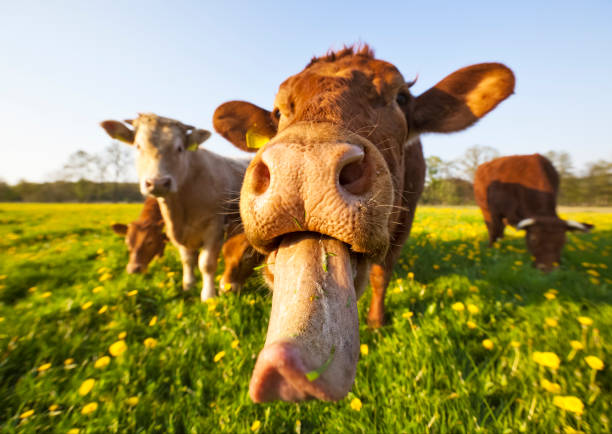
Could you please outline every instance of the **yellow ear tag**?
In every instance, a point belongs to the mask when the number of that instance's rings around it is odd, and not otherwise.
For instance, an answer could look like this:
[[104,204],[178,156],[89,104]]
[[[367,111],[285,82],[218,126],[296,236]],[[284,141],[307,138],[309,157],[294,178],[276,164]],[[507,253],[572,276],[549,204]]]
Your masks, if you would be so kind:
[[262,147],[270,141],[270,138],[264,135],[255,132],[250,128],[246,133],[246,143],[248,148],[258,149]]
[[194,151],[198,149],[199,145],[198,143],[189,143],[186,148],[190,151]]

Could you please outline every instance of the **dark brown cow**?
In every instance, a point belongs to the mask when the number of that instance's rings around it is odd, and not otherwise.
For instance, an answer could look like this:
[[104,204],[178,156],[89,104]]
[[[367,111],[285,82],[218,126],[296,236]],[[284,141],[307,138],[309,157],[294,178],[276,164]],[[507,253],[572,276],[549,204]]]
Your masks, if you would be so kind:
[[589,231],[593,226],[589,224],[563,220],[558,217],[556,207],[559,184],[559,176],[551,162],[540,154],[501,157],[480,165],[475,173],[474,186],[475,199],[481,209],[488,229],[490,246],[499,238],[503,237],[505,225],[509,224],[519,229],[525,229],[527,246],[530,252],[535,258],[535,266],[544,271],[550,271],[561,262],[561,252],[566,238],[565,233],[569,230]]
[[255,250],[249,243],[244,233],[241,233],[230,238],[225,242],[222,248],[222,252],[225,263],[225,268],[220,283],[221,290],[230,291],[239,292],[247,279],[253,274],[254,269],[264,261],[265,256]]
[[249,150],[247,143],[261,143],[260,137],[272,138],[257,153],[247,170],[241,192],[240,207],[246,235],[254,247],[267,255],[268,270],[273,279],[273,302],[266,343],[257,360],[250,386],[250,396],[257,402],[278,399],[296,401],[311,398],[338,400],[345,396],[353,384],[359,352],[357,298],[364,292],[369,274],[373,289],[373,296],[368,319],[372,326],[381,326],[384,316],[383,299],[393,268],[412,225],[417,201],[423,189],[425,166],[419,134],[429,132],[446,133],[465,129],[489,112],[514,91],[514,76],[508,68],[498,63],[478,64],[458,70],[418,97],[411,96],[410,85],[392,64],[376,59],[368,46],[358,49],[348,48],[311,61],[302,72],[289,78],[280,86],[272,112],[246,102],[234,101],[222,105],[214,112],[215,129],[241,149]]
[[166,243],[169,240],[163,231],[164,223],[157,200],[152,197],[147,197],[142,210],[138,218],[128,225],[116,223],[111,226],[114,231],[119,235],[124,236],[129,252],[129,261],[126,268],[129,274],[145,272],[149,264],[154,257],[162,257]]

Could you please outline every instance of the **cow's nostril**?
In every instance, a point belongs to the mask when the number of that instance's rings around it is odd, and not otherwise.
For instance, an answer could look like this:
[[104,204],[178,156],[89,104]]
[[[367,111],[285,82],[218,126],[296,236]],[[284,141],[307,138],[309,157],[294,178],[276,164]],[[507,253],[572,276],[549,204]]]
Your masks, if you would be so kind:
[[170,189],[171,185],[171,179],[169,178],[167,178],[163,180],[162,184],[163,188],[168,189]]
[[342,168],[339,175],[339,183],[342,188],[352,194],[356,195],[360,195],[364,193],[368,190],[369,186],[368,166],[364,158],[359,161],[351,162]]
[[153,187],[153,183],[150,179],[146,179],[148,180],[145,180],[145,186],[150,189]]
[[270,172],[268,167],[263,161],[259,161],[252,169],[252,181],[251,186],[252,190],[256,195],[260,195],[264,193],[267,189],[270,183]]

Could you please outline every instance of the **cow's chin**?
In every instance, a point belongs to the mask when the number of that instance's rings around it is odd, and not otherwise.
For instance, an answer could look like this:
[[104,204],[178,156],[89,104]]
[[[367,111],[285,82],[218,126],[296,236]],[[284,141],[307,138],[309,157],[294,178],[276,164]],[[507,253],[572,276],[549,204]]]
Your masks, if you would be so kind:
[[367,273],[360,270],[366,267],[357,255],[351,254],[348,245],[332,238],[309,231],[284,235],[278,247],[268,258],[269,273],[273,274],[273,301],[266,342],[257,360],[250,384],[250,396],[256,403],[275,400],[298,401],[309,399],[334,400],[342,399],[350,390],[353,385],[359,353],[359,333],[355,283],[362,280]]

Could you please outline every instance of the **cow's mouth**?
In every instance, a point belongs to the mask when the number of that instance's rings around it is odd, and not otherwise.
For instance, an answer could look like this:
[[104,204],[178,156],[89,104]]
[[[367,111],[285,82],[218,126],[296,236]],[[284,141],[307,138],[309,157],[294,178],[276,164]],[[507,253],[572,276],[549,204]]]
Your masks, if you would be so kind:
[[283,236],[277,250],[268,258],[269,270],[274,276],[272,309],[265,346],[259,355],[250,384],[250,396],[256,403],[278,399],[289,401],[298,401],[307,399],[338,400],[345,396],[353,384],[359,352],[359,333],[355,286],[356,256],[351,254],[348,246],[340,241],[320,234],[309,232],[299,232]]

